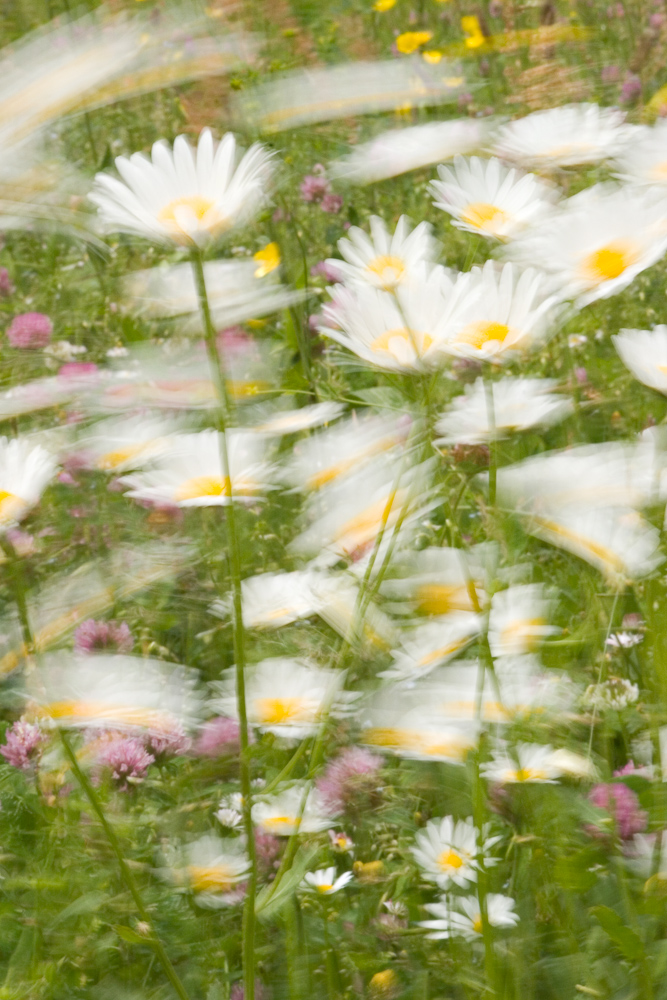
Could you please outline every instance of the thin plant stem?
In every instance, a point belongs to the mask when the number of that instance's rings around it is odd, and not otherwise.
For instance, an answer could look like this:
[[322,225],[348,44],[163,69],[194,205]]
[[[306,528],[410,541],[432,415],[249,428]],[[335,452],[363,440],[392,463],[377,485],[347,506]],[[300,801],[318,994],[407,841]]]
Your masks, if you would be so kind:
[[126,861],[119,841],[113,828],[108,821],[98,796],[87,776],[78,763],[77,757],[66,733],[61,730],[60,737],[65,753],[69,760],[71,768],[85,794],[103,829],[118,863],[122,877],[131,895],[141,920],[151,928],[151,937],[148,941],[180,1000],[189,1000],[189,996],[170,959],[162,942],[156,934],[153,922],[131,870]]
[[243,802],[243,818],[250,869],[243,913],[243,964],[245,1000],[254,1000],[255,972],[255,901],[257,886],[257,865],[252,813],[252,793],[249,754],[249,733],[245,687],[245,641],[243,619],[240,549],[226,434],[231,419],[231,407],[211,314],[206,285],[202,252],[196,247],[192,252],[191,259],[205,336],[209,363],[218,401],[218,435],[222,475],[229,491],[229,503],[227,507],[227,536],[233,599],[233,639],[235,659],[236,696],[240,730],[240,779]]
[[[597,684],[601,684],[603,669],[604,671],[606,649],[612,626],[620,594],[618,589],[615,594],[610,614],[603,647],[603,652],[597,679]],[[588,745],[587,754],[587,758],[590,759],[592,752],[593,737],[595,724],[597,720],[597,705],[594,705],[591,720]]]
[[489,503],[491,507],[495,507],[496,499],[497,473],[497,452],[496,431],[495,412],[492,383],[485,379],[484,384],[486,399],[487,417],[489,428]]

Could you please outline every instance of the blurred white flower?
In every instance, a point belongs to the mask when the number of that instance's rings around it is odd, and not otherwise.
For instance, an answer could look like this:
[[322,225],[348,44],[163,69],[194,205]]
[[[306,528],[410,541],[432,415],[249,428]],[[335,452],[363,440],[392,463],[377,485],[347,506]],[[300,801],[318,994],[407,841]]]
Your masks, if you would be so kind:
[[511,378],[507,377],[487,385],[480,378],[471,386],[466,386],[464,395],[455,397],[450,406],[438,420],[434,428],[440,436],[435,444],[466,443],[470,444],[485,443],[492,439],[505,437],[515,431],[551,425],[563,419],[573,411],[573,405],[571,400],[554,392],[558,383],[551,379]]
[[146,465],[163,454],[175,444],[180,426],[174,421],[158,416],[131,416],[102,420],[86,431],[79,437],[76,447],[83,450],[95,467],[105,472],[120,473]]
[[503,784],[510,783],[553,783],[563,772],[553,758],[553,747],[534,744],[520,743],[514,748],[513,753],[502,751],[494,752],[492,761],[480,765],[480,771],[487,780]]
[[[313,592],[314,572],[309,570],[284,573],[265,573],[242,580],[243,618],[245,627],[263,629],[280,627],[316,613],[318,604]],[[215,601],[209,610],[218,617],[229,618],[232,612],[231,601]]]
[[479,728],[476,721],[447,719],[444,712],[439,714],[431,689],[424,692],[419,688],[391,685],[374,692],[358,713],[362,744],[408,759],[444,761],[453,764],[463,764],[469,751],[476,746]]
[[591,708],[597,711],[602,711],[610,709],[620,711],[637,702],[639,697],[639,689],[637,685],[623,678],[613,677],[598,684],[588,685],[582,697],[582,704],[587,708]]
[[239,839],[222,839],[214,835],[208,834],[171,852],[167,859],[173,863],[160,870],[161,874],[180,888],[193,893],[196,904],[204,908],[218,908],[240,902],[243,896],[236,887],[249,870],[249,862],[244,849]]
[[390,607],[396,613],[413,610],[422,615],[443,617],[456,612],[474,612],[477,604],[483,606],[486,600],[484,586],[486,573],[483,563],[484,554],[483,547],[477,546],[470,552],[453,548],[440,548],[432,547],[398,555],[394,565],[395,577],[383,581],[381,591],[388,598],[399,603]]
[[574,299],[580,308],[596,300],[616,294],[630,284],[638,274],[661,259],[667,250],[667,196],[663,193],[599,184],[582,191],[564,202],[558,212],[520,235],[505,250],[506,255],[527,266],[537,267],[548,273],[561,290],[563,297]]
[[616,108],[602,108],[595,104],[584,103],[538,111],[510,122],[500,128],[492,148],[495,154],[503,159],[515,161],[529,168],[546,170],[599,162],[617,155],[635,136],[634,128],[625,124],[625,115]]
[[639,126],[635,128],[631,143],[624,146],[614,158],[615,174],[622,180],[630,184],[647,185],[664,185],[667,181],[667,123],[659,118],[653,126]]
[[332,401],[327,401],[305,406],[298,409],[286,410],[275,409],[265,415],[264,419],[253,427],[256,432],[265,434],[278,436],[291,434],[310,429],[335,421],[340,417],[345,408],[344,404]]
[[558,630],[547,624],[551,603],[544,593],[544,588],[539,583],[519,586],[512,586],[493,595],[489,617],[488,638],[493,656],[518,655],[535,651],[546,636]]
[[[326,814],[316,790],[308,789],[307,782],[297,782],[287,789],[273,796],[255,799],[252,809],[252,818],[255,825],[265,832],[278,836],[290,836],[295,833],[313,833],[327,830],[335,824],[333,818]],[[301,811],[306,791],[305,808]]]
[[256,501],[264,490],[269,489],[270,468],[265,461],[265,443],[259,435],[239,429],[230,429],[226,434],[230,473],[228,480],[223,475],[218,432],[213,430],[181,435],[174,441],[171,448],[156,457],[153,468],[142,473],[126,476],[120,481],[128,488],[126,496],[141,500],[184,507],[227,505],[234,499],[247,503]]
[[452,216],[452,224],[457,228],[502,241],[511,239],[524,228],[539,222],[552,211],[558,198],[557,188],[532,174],[522,174],[515,169],[507,167],[497,159],[483,160],[477,157],[466,158],[456,157],[453,168],[442,166],[438,167],[439,181],[430,182],[431,193],[435,196],[434,205]]
[[364,230],[356,227],[349,228],[346,238],[339,240],[338,247],[345,260],[331,259],[325,262],[339,274],[341,281],[346,284],[367,284],[391,293],[400,285],[410,282],[415,272],[434,263],[439,249],[431,234],[431,225],[423,221],[411,231],[406,216],[400,216],[393,235],[389,232],[383,219],[372,215],[369,220],[371,233],[369,237]]
[[[420,926],[426,928],[431,932],[426,936],[434,941],[459,936],[472,940],[483,935],[483,924],[477,895],[466,897],[456,897],[449,900],[444,898],[440,903],[425,904],[425,908],[437,919],[418,922]],[[514,910],[515,900],[502,894],[490,893],[486,895],[487,919],[491,927],[514,927],[519,921],[519,917]]]
[[393,665],[379,675],[392,680],[414,680],[427,674],[435,668],[454,657],[478,636],[482,628],[481,619],[477,615],[467,612],[452,612],[444,618],[433,620],[418,626],[407,633],[399,649],[393,651]]
[[39,445],[33,445],[28,439],[0,437],[0,533],[4,533],[23,519],[38,502],[49,481],[54,477],[57,466],[56,460],[46,449]]
[[631,330],[625,329],[611,339],[622,361],[630,371],[641,383],[667,395],[667,325],[658,325],[649,330]]
[[153,144],[151,160],[137,152],[129,158],[119,156],[115,162],[122,181],[103,173],[97,173],[93,191],[88,197],[98,208],[104,228],[110,232],[129,232],[157,242],[204,246],[231,229],[249,220],[265,202],[271,171],[271,153],[258,143],[250,148],[239,161],[234,136],[228,132],[217,145],[209,129],[204,129],[200,135],[197,148],[194,152],[185,136],[176,137],[172,150],[164,140]]
[[352,880],[353,876],[352,872],[345,872],[337,877],[335,867],[328,868],[306,873],[302,883],[302,888],[308,891],[323,895],[331,895],[343,888]]
[[329,165],[329,172],[332,177],[338,177],[352,183],[367,184],[450,159],[459,154],[466,154],[474,152],[483,146],[491,131],[492,123],[465,119],[453,121],[437,122],[384,132],[368,142],[355,147],[346,157]]
[[447,816],[440,820],[430,820],[424,829],[417,833],[412,851],[426,881],[435,882],[441,889],[449,889],[452,885],[463,886],[477,880],[477,871],[482,857],[486,867],[493,864],[496,860],[486,855],[501,837],[487,837],[486,828],[482,832],[481,839],[478,831],[470,819],[457,821],[451,816]]

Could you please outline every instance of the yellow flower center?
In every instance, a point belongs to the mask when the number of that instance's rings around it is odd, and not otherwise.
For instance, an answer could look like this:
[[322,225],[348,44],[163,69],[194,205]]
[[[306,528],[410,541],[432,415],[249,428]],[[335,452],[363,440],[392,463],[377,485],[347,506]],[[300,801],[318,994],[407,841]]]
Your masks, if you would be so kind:
[[231,496],[231,483],[229,479],[218,476],[202,476],[190,479],[181,485],[176,494],[175,499],[179,502],[204,497],[227,496]]
[[514,780],[517,782],[525,782],[533,780],[545,780],[546,774],[542,769],[536,768],[518,768],[514,773]]
[[188,239],[191,231],[199,229],[207,229],[211,231],[221,226],[223,220],[215,209],[215,201],[196,194],[175,199],[168,203],[158,214],[157,218],[176,240],[182,237]]
[[320,883],[315,885],[318,892],[323,893],[323,894],[329,892],[333,889],[333,884],[324,883]]
[[254,254],[254,260],[258,262],[259,266],[255,271],[254,276],[260,278],[265,276],[277,268],[281,262],[281,258],[278,243],[272,242]]
[[462,329],[455,338],[457,343],[467,344],[479,351],[491,343],[503,344],[509,332],[509,327],[502,323],[487,321],[478,321],[469,324]]
[[638,255],[636,247],[629,242],[617,241],[599,249],[585,257],[582,263],[582,274],[591,285],[597,285],[605,281],[612,280],[623,274],[625,270],[636,262]]
[[367,270],[377,277],[380,281],[381,287],[388,291],[394,288],[403,278],[405,271],[405,267],[403,262],[400,257],[393,255],[380,255],[372,260],[367,266]]
[[223,892],[229,891],[233,887],[234,879],[228,867],[223,865],[202,866],[196,865],[188,865],[187,870],[188,879],[192,889],[196,892],[214,891]]
[[467,636],[466,638],[456,640],[426,654],[419,659],[418,665],[423,667],[428,666],[438,661],[451,655],[463,647],[469,640]]
[[389,750],[418,753],[423,756],[430,757],[444,757],[454,760],[462,760],[470,747],[471,743],[466,743],[462,740],[442,739],[438,734],[398,728],[382,728],[378,727],[366,729],[363,735],[365,744],[383,747]]
[[257,698],[254,703],[256,708],[258,722],[265,724],[280,724],[311,717],[315,714],[308,700],[300,697],[287,697],[285,698]]
[[465,862],[459,853],[450,848],[447,848],[438,855],[437,862],[438,866],[443,872],[447,872],[451,870],[457,870],[464,866]]
[[540,637],[539,631],[545,624],[545,619],[539,618],[519,620],[510,623],[501,633],[501,642],[514,642],[519,641],[523,643],[527,650],[533,650],[539,645]]
[[478,914],[472,923],[472,928],[474,932],[478,934],[482,934],[483,930],[483,925],[482,921],[481,914]]
[[111,471],[140,455],[147,445],[140,443],[139,445],[129,446],[123,449],[107,452],[98,458],[97,465],[100,470],[107,471]]
[[262,824],[266,830],[282,835],[288,834],[290,827],[297,827],[301,824],[298,816],[272,816],[263,820]]
[[610,569],[621,574],[625,568],[623,561],[614,551],[575,531],[553,521],[539,517],[535,517],[535,524],[587,553],[591,556],[601,561]]
[[378,352],[387,352],[399,361],[404,360],[407,355],[411,353],[421,358],[433,344],[433,339],[429,334],[411,330],[405,327],[386,331],[370,343],[371,350]]
[[499,231],[509,222],[509,215],[502,209],[489,203],[478,202],[469,204],[461,215],[461,221],[474,228],[493,235],[498,235]]
[[55,719],[59,719],[108,721],[110,723],[137,726],[153,730],[168,731],[174,728],[175,721],[172,715],[166,712],[147,708],[104,702],[66,700],[49,704],[40,709],[40,713]]
[[29,505],[21,498],[7,491],[0,490],[0,526],[20,519]]
[[471,610],[471,602],[466,588],[461,586],[433,584],[423,584],[418,587],[416,594],[419,609],[422,613],[430,615],[444,615],[454,610]]
[[667,178],[667,161],[658,164],[653,167],[650,172],[652,179],[664,182]]

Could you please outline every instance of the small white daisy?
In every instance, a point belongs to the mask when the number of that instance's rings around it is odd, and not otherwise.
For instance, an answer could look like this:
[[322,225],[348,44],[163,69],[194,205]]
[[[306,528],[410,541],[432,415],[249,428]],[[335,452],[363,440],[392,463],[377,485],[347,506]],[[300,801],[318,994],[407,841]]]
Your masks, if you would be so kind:
[[[273,796],[255,799],[252,809],[253,823],[263,831],[278,836],[290,836],[295,833],[314,833],[323,831],[332,827],[335,821],[326,811],[316,790],[309,788],[306,782],[301,781],[294,784],[289,788]],[[305,808],[301,811],[305,795]]]
[[313,893],[323,895],[332,895],[342,889],[352,880],[353,876],[352,872],[346,872],[337,877],[335,867],[328,868],[306,873],[302,883],[302,888]]
[[388,292],[394,291],[397,286],[410,281],[414,271],[434,263],[438,248],[431,235],[431,225],[424,221],[411,231],[406,216],[400,217],[393,235],[389,232],[384,221],[379,216],[370,216],[370,237],[361,229],[355,226],[349,229],[346,238],[339,240],[338,247],[343,257],[343,261],[333,259],[326,261],[340,274],[340,280],[346,284],[367,284]]
[[434,426],[440,436],[435,443],[439,445],[457,443],[477,444],[487,442],[493,438],[503,438],[516,431],[553,425],[570,414],[573,409],[572,400],[554,393],[558,383],[553,379],[506,378],[487,385],[480,378],[471,386],[466,387],[463,395],[456,397]]
[[543,587],[539,583],[509,587],[493,595],[489,617],[488,638],[493,656],[521,655],[535,651],[545,637],[557,630],[548,625],[550,602],[545,596]]
[[633,330],[625,329],[611,339],[623,363],[640,382],[662,393],[667,395],[667,325],[658,325],[649,330]]
[[[478,898],[474,896],[456,897],[450,901],[444,899],[439,903],[425,905],[425,908],[437,919],[418,922],[420,926],[429,930],[428,938],[434,940],[446,939],[459,936],[472,940],[483,935],[483,925]],[[519,917],[514,910],[516,900],[501,894],[490,893],[486,895],[487,918],[490,927],[514,927],[519,921]]]
[[[319,604],[312,591],[316,573],[306,570],[288,573],[265,573],[242,580],[243,618],[245,627],[263,629],[280,627],[316,613]],[[218,617],[229,618],[232,612],[232,604],[230,600],[216,601],[209,610]]]
[[480,771],[488,780],[503,784],[510,783],[555,783],[555,779],[561,776],[562,771],[553,760],[553,748],[549,746],[521,743],[514,748],[514,755],[503,751],[493,753],[493,760],[481,765]]
[[169,878],[178,886],[193,893],[196,904],[204,908],[219,908],[240,902],[243,897],[236,887],[249,870],[249,862],[242,845],[238,839],[223,839],[209,834],[183,846],[182,851],[173,855],[173,864],[162,870],[162,874]]
[[509,240],[526,227],[538,223],[553,210],[558,197],[556,188],[532,174],[521,174],[515,169],[509,168],[496,159],[484,160],[474,156],[469,159],[457,157],[452,168],[440,166],[438,170],[440,180],[431,182],[431,193],[435,195],[434,205],[452,216],[452,224],[457,228],[502,241]]
[[395,578],[385,580],[381,587],[382,593],[393,602],[400,602],[390,608],[395,613],[414,611],[421,615],[443,617],[458,612],[471,612],[476,611],[475,594],[479,605],[484,605],[486,598],[484,587],[485,570],[483,562],[484,550],[475,546],[469,553],[455,548],[428,547],[422,550],[400,554],[394,564]]
[[258,143],[248,150],[239,161],[234,136],[229,132],[216,144],[209,129],[203,129],[194,152],[185,136],[178,136],[171,149],[165,141],[154,143],[150,160],[138,152],[129,157],[118,157],[114,163],[123,181],[98,172],[90,199],[97,206],[105,229],[110,232],[129,232],[155,241],[183,245],[206,245],[234,227],[248,221],[265,201],[271,170],[271,153]]
[[412,851],[426,881],[435,882],[441,889],[447,889],[452,885],[463,886],[477,880],[477,874],[482,856],[486,866],[495,863],[495,859],[487,857],[487,853],[501,837],[486,837],[486,831],[482,831],[482,844],[479,843],[479,832],[470,820],[456,820],[451,816],[447,816],[440,820],[430,820],[424,829],[417,833]]
[[175,421],[153,416],[134,415],[100,421],[88,433],[84,432],[77,442],[77,448],[83,449],[94,467],[102,471],[116,474],[139,468],[151,462],[175,444],[179,426]]
[[634,136],[632,127],[625,124],[625,115],[617,109],[600,107],[595,104],[576,104],[536,112],[508,123],[500,129],[493,145],[495,155],[533,169],[549,169],[599,162],[617,155]]

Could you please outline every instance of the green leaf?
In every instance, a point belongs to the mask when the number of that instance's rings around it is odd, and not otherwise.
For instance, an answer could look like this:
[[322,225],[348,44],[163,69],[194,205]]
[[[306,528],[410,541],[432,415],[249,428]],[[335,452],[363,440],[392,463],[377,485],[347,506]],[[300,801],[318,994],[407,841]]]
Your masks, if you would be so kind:
[[643,957],[644,953],[644,946],[638,935],[631,929],[625,925],[621,917],[614,911],[608,907],[600,905],[592,908],[591,913],[598,921],[606,933],[628,960],[635,961]]
[[374,387],[367,389],[357,391],[355,394],[360,400],[368,405],[405,412],[406,410],[406,402],[399,391],[390,387],[385,386],[381,387]]
[[123,925],[113,925],[115,931],[121,939],[131,944],[150,945],[150,938],[140,934],[131,928]]
[[69,905],[62,910],[51,924],[51,929],[70,917],[92,912],[96,911],[106,902],[108,898],[106,894],[100,891],[93,890],[80,896]]
[[264,888],[258,895],[256,902],[255,910],[260,919],[267,920],[274,918],[291,899],[297,887],[302,880],[316,854],[320,850],[319,846],[313,846],[307,849],[302,846],[297,852],[292,865],[283,875],[278,883]]

